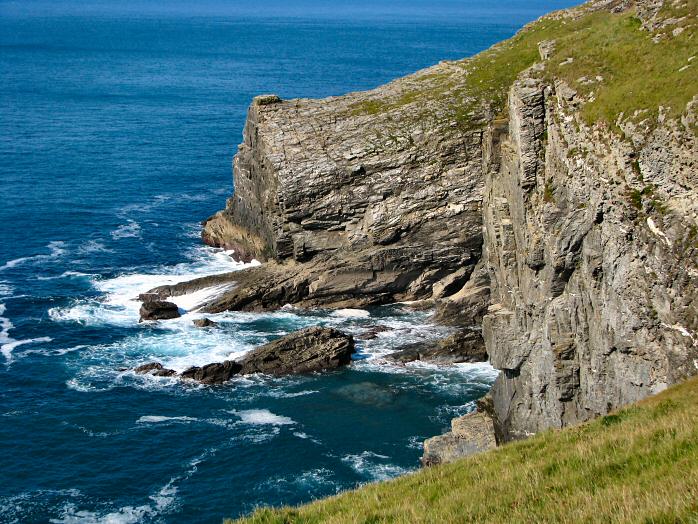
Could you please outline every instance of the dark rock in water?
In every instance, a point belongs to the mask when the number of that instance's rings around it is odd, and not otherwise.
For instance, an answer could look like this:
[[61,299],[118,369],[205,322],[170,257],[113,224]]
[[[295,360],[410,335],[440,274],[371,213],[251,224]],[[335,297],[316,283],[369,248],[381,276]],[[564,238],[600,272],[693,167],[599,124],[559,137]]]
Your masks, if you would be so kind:
[[184,371],[179,375],[183,378],[199,381],[204,384],[220,384],[225,382],[241,371],[242,367],[238,362],[228,360],[220,363],[214,363],[208,364],[202,367],[192,367]]
[[355,339],[362,340],[372,340],[376,338],[379,333],[393,330],[394,328],[388,326],[382,325],[377,325],[371,327],[366,331],[356,336],[355,335]]
[[157,362],[150,362],[137,367],[133,370],[138,374],[151,374],[155,376],[172,376],[176,374],[176,371],[169,369],[163,367],[161,363]]
[[151,292],[143,293],[139,294],[137,300],[144,302],[148,302],[164,300],[168,296],[159,292],[149,291]]
[[193,320],[193,325],[200,328],[213,327],[218,326],[218,323],[211,320],[207,318],[203,318],[201,319],[197,319]]
[[279,375],[304,373],[336,368],[348,364],[354,351],[354,342],[353,337],[331,328],[314,327],[298,331],[271,342],[254,350],[241,361],[243,374],[260,373]]
[[153,371],[163,369],[162,363],[157,362],[151,362],[139,366],[134,369],[135,372],[139,374],[144,374],[149,373]]
[[144,321],[179,318],[182,315],[180,315],[177,304],[161,300],[151,299],[142,304],[140,311],[140,321]]
[[394,402],[398,395],[397,392],[387,387],[370,382],[363,382],[355,384],[350,384],[339,388],[334,392],[342,397],[359,404],[369,405],[379,407],[384,407]]
[[479,332],[469,331],[461,331],[444,339],[433,342],[420,342],[412,344],[397,352],[390,354],[385,358],[398,362],[405,363],[417,360],[443,365],[467,362],[471,363],[487,361],[488,357],[482,336]]
[[176,371],[171,369],[163,368],[163,369],[154,371],[151,375],[162,377],[168,377],[176,375],[177,373]]
[[451,420],[451,431],[444,434],[427,439],[424,443],[424,451],[421,461],[424,466],[429,466],[453,461],[466,456],[496,448],[495,430],[492,418],[488,414],[476,412]]

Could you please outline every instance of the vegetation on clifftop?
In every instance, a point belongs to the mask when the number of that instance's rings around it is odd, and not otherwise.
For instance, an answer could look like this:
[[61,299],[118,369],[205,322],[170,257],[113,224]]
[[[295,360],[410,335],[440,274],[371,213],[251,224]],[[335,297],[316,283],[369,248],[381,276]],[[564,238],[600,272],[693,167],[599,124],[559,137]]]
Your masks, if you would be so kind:
[[[353,115],[378,115],[413,104],[415,117],[446,119],[457,122],[462,129],[477,126],[483,112],[495,115],[504,111],[508,90],[520,73],[541,60],[538,49],[539,42],[550,41],[554,42],[543,73],[550,81],[563,80],[584,98],[581,114],[589,124],[601,121],[614,127],[619,117],[642,121],[651,129],[662,105],[668,117],[676,117],[683,113],[688,102],[695,96],[698,83],[698,62],[695,32],[698,10],[698,0],[668,1],[658,14],[653,28],[644,28],[634,8],[621,13],[593,10],[585,6],[576,9],[554,13],[528,25],[513,37],[469,59],[446,63],[414,75],[398,91],[359,102],[353,108]],[[435,115],[433,105],[438,105],[440,110]]]
[[661,394],[589,423],[567,429],[546,431],[527,440],[506,445],[489,452],[446,465],[428,468],[389,482],[373,484],[297,508],[260,509],[241,523],[364,523],[393,522],[408,523],[425,522],[616,522],[681,523],[698,522],[698,378],[694,378]]

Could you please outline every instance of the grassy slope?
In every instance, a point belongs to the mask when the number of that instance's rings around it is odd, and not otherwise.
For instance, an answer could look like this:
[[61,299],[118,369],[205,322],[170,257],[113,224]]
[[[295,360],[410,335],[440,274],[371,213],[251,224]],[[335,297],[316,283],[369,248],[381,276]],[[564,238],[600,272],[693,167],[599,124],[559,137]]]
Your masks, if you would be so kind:
[[[648,118],[648,126],[652,127],[661,105],[667,108],[669,116],[676,117],[684,111],[687,104],[698,92],[698,56],[689,61],[698,51],[695,33],[698,10],[698,0],[668,0],[660,13],[659,19],[681,19],[666,28],[651,32],[643,29],[633,10],[614,15],[606,11],[590,11],[583,7],[571,11],[554,13],[528,25],[513,37],[472,58],[451,63],[462,70],[462,76],[447,72],[417,76],[418,86],[411,83],[398,95],[382,96],[357,103],[353,109],[354,114],[379,114],[413,105],[416,117],[429,118],[428,102],[444,98],[452,101],[443,117],[456,121],[464,128],[480,125],[471,121],[474,108],[485,105],[494,115],[503,111],[508,90],[520,72],[539,61],[538,42],[554,39],[556,46],[543,73],[550,78],[562,79],[581,93],[594,99],[582,107],[582,113],[589,124],[599,121],[614,125],[620,115],[638,120]],[[671,31],[681,27],[681,32],[675,35]]]
[[389,482],[373,484],[298,508],[262,509],[240,522],[257,523],[302,523],[451,522],[630,522],[663,523],[698,522],[698,378],[694,378],[659,395],[590,423],[557,431],[547,431],[528,440],[509,444],[492,451],[451,464],[429,468]]

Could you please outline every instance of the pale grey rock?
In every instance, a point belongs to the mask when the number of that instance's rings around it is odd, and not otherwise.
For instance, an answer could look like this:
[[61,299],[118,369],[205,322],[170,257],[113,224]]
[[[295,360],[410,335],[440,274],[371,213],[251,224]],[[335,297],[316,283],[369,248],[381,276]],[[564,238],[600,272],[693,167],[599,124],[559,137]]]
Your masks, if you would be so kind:
[[[698,207],[698,178],[695,136],[688,127],[668,121],[647,137],[630,124],[624,125],[630,144],[604,129],[589,128],[581,118],[573,92],[562,83],[548,84],[524,73],[510,90],[508,128],[489,129],[491,153],[485,167],[487,173],[484,206],[485,243],[483,260],[490,273],[492,301],[482,326],[491,364],[502,371],[492,390],[493,408],[503,440],[525,437],[543,429],[578,423],[640,399],[697,372],[698,310],[696,291],[698,284],[698,250],[695,241]],[[632,194],[652,184],[652,197],[642,197],[640,207]]]
[[427,439],[424,443],[424,449],[421,461],[424,466],[431,466],[455,461],[466,456],[487,451],[496,448],[496,443],[493,420],[487,413],[476,412],[456,418],[451,421],[451,431],[444,434]]

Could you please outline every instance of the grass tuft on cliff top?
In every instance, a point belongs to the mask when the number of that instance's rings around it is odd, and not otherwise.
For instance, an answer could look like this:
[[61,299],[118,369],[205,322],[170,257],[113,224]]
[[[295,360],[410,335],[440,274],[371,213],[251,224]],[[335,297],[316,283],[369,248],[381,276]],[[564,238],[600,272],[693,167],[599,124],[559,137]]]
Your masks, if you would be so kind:
[[654,127],[661,105],[669,117],[676,118],[684,112],[687,104],[698,92],[698,43],[696,39],[698,0],[665,1],[657,19],[668,24],[651,31],[643,27],[634,9],[619,13],[588,9],[584,6],[571,11],[554,13],[528,25],[511,38],[469,59],[453,62],[435,72],[417,73],[398,95],[381,96],[357,103],[352,109],[354,115],[378,115],[414,104],[414,114],[422,118],[430,118],[437,106],[440,118],[456,121],[461,129],[468,129],[480,126],[476,116],[483,108],[492,115],[504,111],[508,90],[520,73],[541,60],[538,50],[538,42],[555,41],[555,47],[542,72],[550,81],[563,80],[587,99],[580,110],[587,123],[603,122],[614,128],[620,117],[638,122],[644,120],[649,130]]
[[387,482],[372,484],[297,508],[261,509],[239,523],[366,523],[545,522],[570,522],[698,523],[698,376],[642,402],[580,426],[541,433],[527,440],[506,445],[489,452],[446,465],[433,467]]

